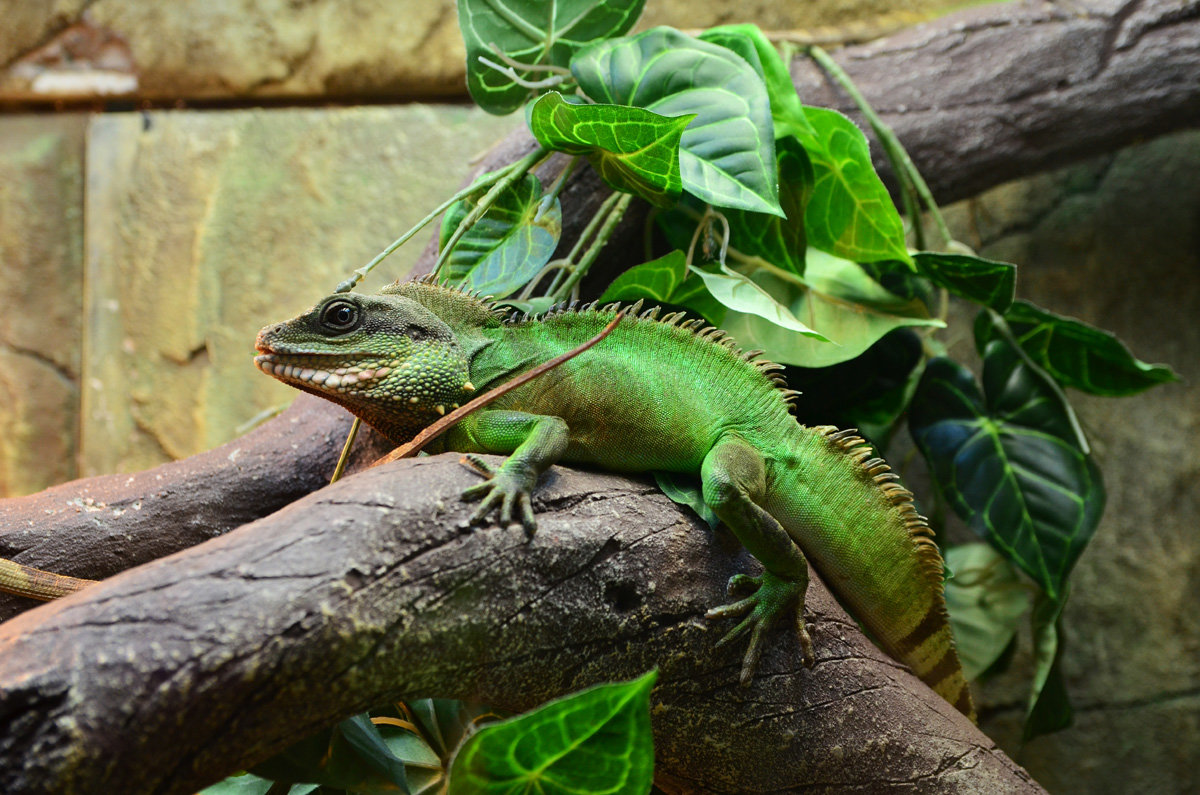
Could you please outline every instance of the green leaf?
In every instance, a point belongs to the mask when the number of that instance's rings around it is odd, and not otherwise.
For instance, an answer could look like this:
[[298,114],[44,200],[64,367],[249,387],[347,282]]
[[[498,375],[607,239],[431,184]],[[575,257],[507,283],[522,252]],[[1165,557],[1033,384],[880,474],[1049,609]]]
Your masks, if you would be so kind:
[[700,39],[726,47],[739,55],[751,65],[764,81],[768,94],[774,126],[776,140],[791,136],[815,135],[815,131],[805,115],[803,106],[793,83],[787,66],[776,49],[759,28],[751,23],[714,27],[701,34]]
[[807,367],[823,367],[856,358],[891,330],[909,326],[944,326],[942,322],[930,316],[921,301],[897,297],[875,282],[855,263],[809,248],[806,253],[805,275],[800,278],[763,269],[752,272],[750,278],[794,317],[836,344],[831,345],[803,337],[773,322],[767,322],[752,313],[728,312],[720,324],[745,348],[762,348],[773,361]]
[[648,793],[652,782],[653,748],[649,709],[649,695],[657,674],[653,671],[631,682],[599,685],[546,704],[532,712],[488,726],[469,738],[452,760],[448,795],[467,795],[539,793],[567,795],[617,793]]
[[[353,724],[351,719],[299,741],[273,757],[255,766],[252,771],[257,776],[280,782],[303,782],[363,793],[409,793],[404,764],[392,755],[385,745],[377,745],[368,735],[378,733],[372,725],[369,729]],[[369,723],[366,714],[357,717]]]
[[675,472],[657,471],[653,472],[658,486],[669,499],[678,504],[689,508],[708,524],[711,529],[715,529],[720,520],[704,500],[701,481],[697,477]]
[[678,250],[674,250],[654,260],[632,267],[621,274],[612,282],[599,299],[601,303],[616,301],[635,301],[639,299],[646,299],[654,302],[669,303],[673,302],[672,295],[683,282],[688,274],[685,254]]
[[1005,558],[989,544],[977,543],[947,548],[945,555],[947,564],[954,572],[954,577],[945,584],[945,598],[958,653],[966,679],[973,680],[991,667],[1003,654],[1015,636],[1019,620],[1032,605],[1033,593]]
[[339,723],[338,729],[349,744],[365,762],[395,785],[403,793],[409,793],[409,787],[404,762],[396,757],[376,726],[371,721],[369,715],[362,713]]
[[571,70],[585,94],[596,102],[642,107],[664,116],[697,115],[681,136],[680,167],[684,190],[713,205],[780,215],[770,103],[762,80],[745,60],[723,47],[690,37],[670,28],[658,27],[637,35],[595,43],[580,51],[571,62]]
[[773,265],[799,275],[804,273],[806,244],[804,222],[806,207],[810,199],[814,181],[813,170],[805,150],[791,137],[776,142],[776,151],[780,188],[780,204],[787,217],[782,217],[732,209],[723,211],[730,225],[730,244],[744,254],[762,258]]
[[724,266],[717,272],[706,272],[692,266],[690,270],[702,279],[709,292],[723,305],[734,312],[726,315],[727,323],[732,314],[747,314],[765,320],[775,327],[828,343],[828,339],[801,322],[790,309],[749,278]]
[[[467,85],[473,100],[489,113],[504,114],[520,108],[534,92],[479,60],[482,55],[495,63],[501,61],[490,45],[495,45],[508,57],[523,64],[565,67],[577,51],[592,41],[627,33],[640,15],[646,0],[458,0],[458,19],[467,52]],[[548,76],[546,72],[517,68],[516,72],[523,80],[538,81]]]
[[[1179,380],[1177,375],[1166,365],[1148,364],[1136,358],[1115,335],[1074,319],[1057,315],[1019,299],[1009,308],[1004,317],[1023,350],[1041,367],[1051,374],[1058,383],[1095,395],[1110,396],[1126,396],[1138,393],[1156,385]],[[984,313],[976,321],[976,346],[981,349],[996,336],[991,320]]]
[[983,394],[969,371],[945,357],[930,362],[910,408],[910,431],[928,462],[938,489],[958,514],[1054,598],[1061,594],[1072,566],[1092,536],[1103,511],[1105,494],[1100,472],[1084,448],[1073,413],[1050,378],[1021,357],[1007,340],[994,340],[984,352]]
[[1073,713],[1061,667],[1064,649],[1064,639],[1061,627],[1061,613],[1067,598],[1056,600],[1041,594],[1034,606],[1032,621],[1035,662],[1035,670],[1023,728],[1023,740],[1027,741],[1033,737],[1067,728],[1073,723]]
[[[272,780],[260,777],[250,773],[241,773],[224,779],[201,790],[199,795],[266,795],[275,784]],[[307,795],[320,786],[315,784],[297,784],[290,787],[287,795]]]
[[660,207],[671,207],[678,199],[682,188],[679,161],[680,138],[694,114],[671,118],[641,108],[604,104],[577,105],[568,103],[556,92],[539,98],[532,108],[529,127],[539,143],[550,149],[578,155],[585,155],[605,183],[616,190],[635,194]]
[[954,294],[983,305],[1002,313],[1012,304],[1015,291],[1016,267],[1009,263],[994,261],[967,255],[924,251],[916,253],[913,258],[919,273]]
[[912,263],[906,245],[903,223],[886,189],[873,167],[866,138],[851,120],[835,110],[805,106],[804,113],[814,129],[811,134],[799,133],[798,137],[811,159],[815,180],[805,219],[808,245],[846,259],[863,262],[891,259]]
[[[543,207],[541,183],[531,173],[500,194],[496,202],[460,239],[443,267],[442,274],[449,281],[497,298],[508,296],[534,277],[550,259],[558,243],[562,225],[561,205],[556,197],[548,207]],[[451,206],[446,212],[441,230],[439,248],[443,248],[458,225],[475,206],[485,192],[481,191]]]

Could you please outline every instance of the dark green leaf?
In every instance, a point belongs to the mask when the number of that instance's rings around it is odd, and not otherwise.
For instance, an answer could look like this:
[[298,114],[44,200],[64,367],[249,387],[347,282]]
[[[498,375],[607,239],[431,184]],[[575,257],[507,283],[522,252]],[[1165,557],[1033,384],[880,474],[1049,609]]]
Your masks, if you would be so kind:
[[[244,773],[228,777],[220,782],[211,785],[200,791],[199,795],[266,795],[276,782],[248,773]],[[297,784],[290,787],[287,795],[307,795],[320,786],[315,784]]]
[[529,125],[534,136],[545,147],[570,154],[585,155],[605,183],[616,190],[635,194],[660,207],[671,207],[678,199],[682,188],[679,161],[680,140],[685,128],[695,115],[666,118],[643,108],[605,104],[578,105],[566,103],[557,92],[539,98],[532,108]]
[[995,340],[985,350],[982,395],[970,371],[945,358],[930,361],[910,409],[910,428],[945,499],[968,524],[1035,580],[1052,597],[1060,594],[1071,568],[1097,527],[1106,500],[1099,470],[1085,450],[1076,421],[1061,392],[1043,372],[1028,364],[1006,340]]
[[[495,204],[459,240],[443,268],[442,274],[449,282],[501,299],[514,292],[535,276],[549,260],[557,246],[562,224],[561,206],[557,198],[543,208],[541,183],[531,173],[500,194]],[[482,191],[454,204],[446,212],[441,230],[439,249],[443,247],[457,226],[475,206],[486,191]]]
[[1035,660],[1035,672],[1028,703],[1023,731],[1023,741],[1069,727],[1073,722],[1073,713],[1061,668],[1064,648],[1064,639],[1060,622],[1062,609],[1067,599],[1054,600],[1042,594],[1035,604],[1032,619]]
[[[275,781],[312,783],[362,793],[385,793],[408,792],[406,784],[397,780],[396,769],[403,775],[403,765],[393,758],[386,748],[368,749],[366,754],[348,738],[345,731],[348,725],[344,722],[335,727],[321,731],[295,744],[253,768],[253,774]],[[356,743],[363,741],[360,736],[355,738]]]
[[805,209],[811,196],[813,184],[813,171],[805,150],[792,137],[776,141],[776,150],[780,188],[780,204],[786,214],[785,218],[742,210],[729,210],[723,211],[730,225],[730,244],[743,254],[760,257],[773,265],[801,276],[804,274],[804,258],[806,247],[804,223]]
[[712,528],[716,528],[720,520],[708,505],[703,498],[701,481],[696,477],[674,472],[654,471],[654,475],[658,486],[666,496],[676,503],[688,507],[694,512]]
[[626,683],[600,685],[551,702],[525,715],[490,725],[468,739],[451,764],[448,795],[470,795],[534,793],[557,794],[649,793],[653,769],[653,743],[650,724],[649,695],[657,673],[651,673]]
[[579,52],[570,67],[584,92],[596,102],[642,107],[665,116],[697,115],[681,138],[680,164],[683,187],[688,192],[713,205],[783,215],[779,205],[770,103],[762,80],[745,60],[723,47],[686,36],[674,29],[659,27],[634,36],[596,43]]
[[[639,16],[646,0],[506,0],[458,0],[458,19],[467,52],[467,84],[472,98],[486,111],[496,114],[508,113],[522,106],[534,92],[479,60],[483,56],[494,62],[502,62],[490,45],[495,45],[508,57],[523,64],[566,67],[574,53],[592,41],[627,33]],[[538,81],[548,76],[546,72],[517,68],[516,72],[523,80]]]
[[403,793],[410,792],[404,763],[394,755],[377,728],[371,721],[368,715],[364,713],[352,717],[340,723],[338,727],[343,737],[365,762],[389,780]]
[[1002,313],[1012,304],[1015,289],[1016,269],[1013,264],[966,255],[924,251],[913,255],[918,272],[952,293]]
[[866,138],[850,119],[835,110],[805,106],[804,112],[813,129],[812,133],[797,133],[810,158],[815,178],[812,196],[805,217],[808,245],[853,261],[868,262],[889,259],[912,263],[906,245],[903,223],[887,191],[873,167]]
[[945,553],[947,564],[954,572],[954,577],[945,584],[945,598],[958,653],[966,679],[974,680],[998,660],[1013,640],[1020,619],[1033,602],[1032,590],[998,551],[988,544],[977,543],[947,548]]
[[[764,349],[767,357],[777,362],[808,367],[823,367],[856,358],[891,330],[909,326],[943,326],[943,322],[930,317],[921,301],[903,299],[890,293],[873,280],[856,263],[810,248],[806,252],[804,277],[785,276],[766,269],[755,270],[749,277],[773,302],[782,306],[795,318],[832,341],[833,345],[804,337],[779,324],[742,310],[727,313],[721,324],[743,347]],[[718,300],[733,309],[724,299],[717,295]]]
[[[1017,300],[1003,316],[1024,351],[1062,385],[1076,388],[1091,394],[1106,396],[1123,396],[1132,395],[1159,384],[1179,380],[1169,366],[1148,364],[1137,359],[1115,335],[1074,319],[1057,315],[1025,301]],[[981,349],[996,336],[989,318],[984,313],[976,321],[976,345]]]
[[599,299],[601,303],[616,301],[633,301],[644,299],[658,303],[674,303],[672,296],[687,277],[688,272],[684,253],[678,250],[674,250],[664,256],[636,266],[625,271],[612,282]]
[[767,89],[774,123],[774,133],[777,140],[792,135],[798,136],[815,134],[804,113],[804,109],[793,83],[787,66],[775,48],[758,27],[752,23],[714,27],[704,32],[700,38],[723,46],[738,54],[749,63],[763,79]]

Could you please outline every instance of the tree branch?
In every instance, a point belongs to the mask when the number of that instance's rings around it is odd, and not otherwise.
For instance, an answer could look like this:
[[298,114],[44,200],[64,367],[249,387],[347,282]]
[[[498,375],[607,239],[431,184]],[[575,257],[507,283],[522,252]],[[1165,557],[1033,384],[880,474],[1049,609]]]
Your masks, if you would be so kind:
[[263,759],[333,720],[393,699],[438,694],[519,710],[593,683],[661,669],[653,700],[659,776],[674,791],[721,793],[851,787],[869,790],[916,781],[936,791],[1041,791],[995,745],[905,670],[866,642],[821,585],[808,591],[819,661],[812,670],[800,667],[796,639],[782,629],[773,634],[753,686],[737,685],[742,649],[713,647],[726,628],[703,620],[705,609],[724,600],[723,583],[733,573],[755,569],[752,559],[685,514],[647,482],[554,468],[536,493],[541,528],[531,541],[520,528],[461,530],[471,509],[456,496],[478,478],[449,455],[392,463],[355,475],[234,532],[23,614],[0,627],[0,792],[189,792]]

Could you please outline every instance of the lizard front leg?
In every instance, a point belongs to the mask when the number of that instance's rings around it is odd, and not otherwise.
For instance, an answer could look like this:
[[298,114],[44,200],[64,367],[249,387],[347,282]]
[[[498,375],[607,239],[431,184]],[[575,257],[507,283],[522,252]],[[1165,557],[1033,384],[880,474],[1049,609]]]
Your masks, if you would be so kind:
[[[477,412],[467,417],[450,432],[447,444],[448,448],[468,452],[467,459],[476,468],[490,477],[487,481],[468,488],[461,494],[464,500],[483,500],[471,518],[472,523],[481,521],[499,505],[501,523],[507,525],[517,518],[530,536],[537,528],[529,497],[540,474],[562,457],[568,445],[568,428],[565,421],[559,417],[504,410]],[[496,469],[482,459],[472,456],[472,452],[509,453],[509,458]]]
[[730,591],[752,590],[747,598],[707,611],[707,618],[744,617],[717,645],[722,645],[752,631],[740,678],[742,685],[749,685],[761,654],[764,633],[788,609],[795,609],[794,625],[800,643],[803,662],[810,667],[813,663],[812,645],[803,617],[804,597],[809,578],[807,560],[779,522],[758,504],[766,495],[765,461],[755,448],[737,436],[727,434],[705,456],[701,471],[704,500],[766,570],[758,577],[737,574],[729,581]]

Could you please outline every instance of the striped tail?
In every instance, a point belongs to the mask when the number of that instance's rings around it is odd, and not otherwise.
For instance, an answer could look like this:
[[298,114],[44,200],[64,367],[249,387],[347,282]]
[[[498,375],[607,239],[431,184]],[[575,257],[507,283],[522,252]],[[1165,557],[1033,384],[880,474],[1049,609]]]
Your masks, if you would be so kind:
[[94,583],[94,581],[56,574],[26,566],[7,559],[0,558],[0,591],[42,601],[49,601],[72,593]]
[[950,704],[974,721],[977,715],[955,648],[943,593],[943,563],[927,522],[915,509],[911,493],[897,482],[898,478],[855,431],[823,426],[812,428],[797,426],[797,456],[780,479],[777,507],[767,509],[781,521],[834,592],[891,656],[909,666],[916,675]]

